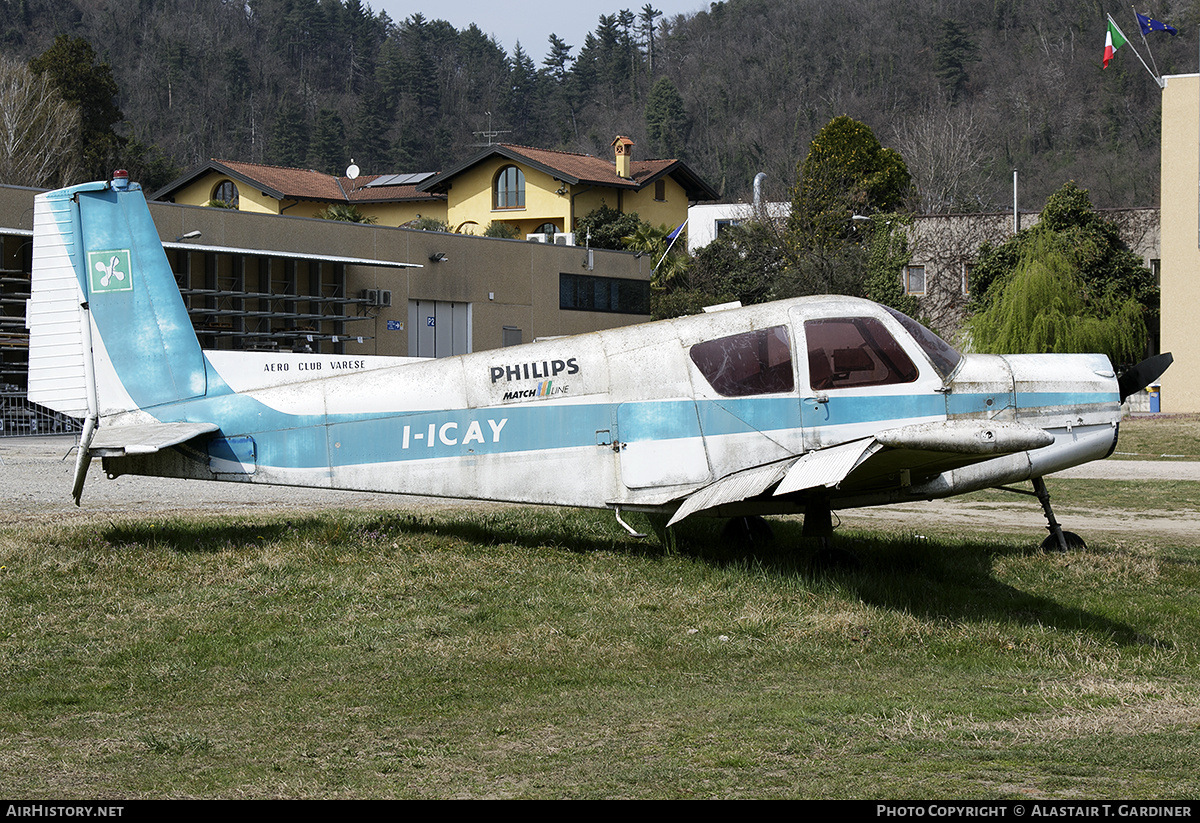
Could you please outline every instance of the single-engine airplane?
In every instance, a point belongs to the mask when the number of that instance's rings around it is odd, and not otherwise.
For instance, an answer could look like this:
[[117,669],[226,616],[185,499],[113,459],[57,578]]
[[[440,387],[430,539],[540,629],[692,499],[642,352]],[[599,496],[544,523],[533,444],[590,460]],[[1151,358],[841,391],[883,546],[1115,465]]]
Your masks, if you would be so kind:
[[621,512],[638,511],[665,516],[671,525],[691,516],[747,517],[771,513],[804,513],[806,536],[830,537],[834,509],[931,499],[1031,480],[1049,521],[1047,547],[1067,549],[1068,538],[1053,517],[1042,476],[1109,455],[1116,445],[1122,399],[1153,381],[1170,363],[1170,354],[1149,359],[1119,378],[1104,355],[964,355],[913,320],[883,305],[844,296],[806,297],[440,359],[201,350],[139,186],[119,175],[36,196],[32,296],[26,313],[30,336],[29,399],[83,420],[72,492],[78,505],[91,457],[99,456],[110,479],[128,474],[397,493],[611,509],[628,530]]

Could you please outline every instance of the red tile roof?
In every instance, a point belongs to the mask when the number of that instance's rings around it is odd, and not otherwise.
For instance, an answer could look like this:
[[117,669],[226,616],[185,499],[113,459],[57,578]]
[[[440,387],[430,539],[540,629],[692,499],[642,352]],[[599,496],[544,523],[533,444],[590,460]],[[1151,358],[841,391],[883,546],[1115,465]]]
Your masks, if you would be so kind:
[[587,155],[541,149],[511,144],[502,144],[505,148],[543,166],[561,171],[581,181],[606,185],[639,184],[678,162],[673,159],[631,161],[631,179],[618,176],[614,161]]
[[674,175],[688,191],[690,199],[716,199],[717,194],[681,161],[674,159],[631,161],[631,179],[621,178],[617,173],[614,161],[589,155],[550,150],[512,144],[496,144],[485,149],[473,157],[443,172],[420,185],[423,190],[436,192],[447,190],[450,179],[487,158],[497,154],[519,162],[523,160],[549,174],[559,177],[569,183],[583,183],[638,190],[664,174]]
[[253,186],[278,199],[307,200],[325,202],[394,202],[406,200],[442,200],[445,196],[419,191],[416,184],[369,187],[369,183],[385,175],[365,175],[352,180],[346,177],[338,177],[313,170],[214,159],[187,174],[153,195],[155,199],[170,196],[208,171],[218,171]]
[[231,161],[213,160],[212,163],[222,166],[248,182],[252,182],[265,189],[289,199],[344,200],[345,194],[337,177],[308,169],[300,169]]

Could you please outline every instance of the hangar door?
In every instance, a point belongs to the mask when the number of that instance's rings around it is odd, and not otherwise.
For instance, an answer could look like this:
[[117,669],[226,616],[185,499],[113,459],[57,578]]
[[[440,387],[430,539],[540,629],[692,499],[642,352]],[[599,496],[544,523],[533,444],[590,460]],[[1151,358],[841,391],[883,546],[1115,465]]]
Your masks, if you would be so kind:
[[444,357],[465,354],[472,352],[471,317],[471,304],[464,302],[421,300],[410,300],[408,311],[408,357]]

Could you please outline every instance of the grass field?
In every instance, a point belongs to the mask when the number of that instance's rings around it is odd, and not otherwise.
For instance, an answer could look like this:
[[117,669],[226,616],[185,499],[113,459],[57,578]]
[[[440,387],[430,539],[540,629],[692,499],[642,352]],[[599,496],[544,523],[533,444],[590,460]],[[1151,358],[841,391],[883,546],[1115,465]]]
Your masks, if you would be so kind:
[[1119,443],[1114,457],[1118,459],[1177,459],[1200,460],[1200,415],[1154,415],[1128,418],[1121,422]]
[[[775,520],[777,541],[747,549],[725,545],[705,521],[688,529],[671,549],[629,537],[606,512],[466,507],[437,514],[322,512],[298,520],[272,516],[144,520],[75,527],[33,526],[0,531],[0,771],[6,796],[23,798],[258,797],[471,797],[1186,798],[1200,795],[1200,597],[1200,537],[1156,541],[1151,520],[1144,538],[1090,533],[1087,552],[1046,556],[1032,548],[1044,533],[1033,520],[1030,535],[839,534],[843,563],[816,563],[800,549],[798,521]],[[1110,511],[1144,513],[1148,506],[1196,496],[1195,483],[1166,498],[1150,498],[1153,484],[1070,481],[1070,498],[1085,492]]]

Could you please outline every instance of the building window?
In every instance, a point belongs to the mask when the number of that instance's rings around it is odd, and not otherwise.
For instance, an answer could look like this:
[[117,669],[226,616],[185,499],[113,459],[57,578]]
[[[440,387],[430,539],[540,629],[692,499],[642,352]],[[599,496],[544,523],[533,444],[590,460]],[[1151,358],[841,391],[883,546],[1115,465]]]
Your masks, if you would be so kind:
[[661,179],[655,182],[655,186],[654,199],[657,201],[665,201],[666,197],[665,180]]
[[224,180],[215,187],[212,194],[212,200],[224,202],[229,208],[239,208],[239,193],[235,184],[230,180]]
[[925,265],[911,265],[905,267],[904,273],[905,279],[905,290],[906,294],[915,295],[922,295],[926,293]]
[[1154,281],[1157,286],[1161,286],[1161,259],[1149,259],[1149,268],[1152,274]]
[[728,230],[741,224],[742,220],[730,218],[732,219],[719,219],[715,221],[715,236],[719,237]]
[[561,273],[560,278],[560,309],[646,315],[650,314],[650,285],[648,281]]
[[960,271],[961,287],[961,293],[965,295],[969,294],[970,282],[970,271],[971,265],[965,261],[961,263]]
[[546,235],[549,238],[551,238],[560,231],[554,222],[547,222],[537,227],[535,233]]
[[503,209],[525,209],[525,178],[523,173],[517,166],[506,166],[499,171],[495,179],[494,192],[494,208],[498,210]]

